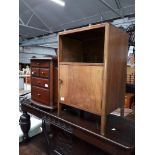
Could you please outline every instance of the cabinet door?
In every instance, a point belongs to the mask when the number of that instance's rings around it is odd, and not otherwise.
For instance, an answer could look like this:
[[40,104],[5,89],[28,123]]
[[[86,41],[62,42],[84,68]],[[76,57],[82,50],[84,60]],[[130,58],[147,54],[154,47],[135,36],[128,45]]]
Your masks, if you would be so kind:
[[63,103],[79,109],[80,109],[100,115],[101,111],[102,91],[102,86],[103,66],[99,66],[91,65],[92,66],[86,65],[77,65],[73,64],[75,65],[60,65],[60,94],[59,99],[60,103]]

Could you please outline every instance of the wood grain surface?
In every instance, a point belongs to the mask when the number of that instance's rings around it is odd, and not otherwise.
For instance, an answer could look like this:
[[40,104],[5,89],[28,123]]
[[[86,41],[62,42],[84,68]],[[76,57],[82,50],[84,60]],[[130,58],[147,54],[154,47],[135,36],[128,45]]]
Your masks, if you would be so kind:
[[124,102],[125,93],[126,73],[127,56],[128,44],[128,35],[124,32],[113,26],[109,24],[108,28],[107,26],[105,45],[106,43],[105,47],[104,52],[105,50],[104,57],[105,67],[106,65],[105,70],[103,85],[103,89],[107,91],[104,91],[103,94],[103,102],[106,103],[105,110],[105,112],[106,114],[111,112],[117,108],[118,107],[123,106]]
[[60,79],[62,82],[60,88],[60,102],[63,103],[70,105],[77,108],[91,112],[100,115],[101,111],[102,89],[102,80],[103,66],[89,66],[89,64],[85,65],[60,65],[60,70],[61,74],[60,75]]
[[34,86],[32,86],[32,92],[31,90],[32,95],[32,99],[37,101],[41,103],[42,104],[49,105],[49,90],[47,89],[42,88]]

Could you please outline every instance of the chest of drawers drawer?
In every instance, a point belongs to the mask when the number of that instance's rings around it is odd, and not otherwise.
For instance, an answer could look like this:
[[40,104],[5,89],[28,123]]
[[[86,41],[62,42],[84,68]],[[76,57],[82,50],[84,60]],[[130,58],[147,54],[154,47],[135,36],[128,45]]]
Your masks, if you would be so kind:
[[48,78],[49,76],[49,69],[43,69],[41,68],[40,67],[39,72],[40,77],[43,77]]
[[39,76],[39,68],[31,68],[31,76]]
[[49,79],[42,78],[32,77],[31,82],[31,83],[33,86],[37,86],[47,88],[49,88]]
[[49,105],[49,90],[47,89],[42,88],[34,86],[32,86],[32,92],[31,90],[32,95],[32,99],[46,105]]
[[36,77],[34,76],[47,78],[49,77],[49,69],[41,68],[34,68],[34,67],[30,70],[33,70],[31,72],[32,78],[33,76]]
[[43,67],[48,68],[50,64],[49,61],[39,60],[34,60],[31,62],[31,66],[34,67]]

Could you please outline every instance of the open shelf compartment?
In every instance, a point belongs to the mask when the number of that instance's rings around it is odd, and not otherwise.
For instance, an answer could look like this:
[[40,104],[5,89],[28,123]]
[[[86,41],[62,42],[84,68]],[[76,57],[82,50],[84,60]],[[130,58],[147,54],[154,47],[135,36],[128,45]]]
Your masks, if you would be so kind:
[[100,27],[102,28],[98,28],[87,31],[83,31],[79,32],[71,33],[63,35],[59,35],[59,61],[62,62],[72,62],[91,63],[104,63],[104,45],[105,31],[105,27]]

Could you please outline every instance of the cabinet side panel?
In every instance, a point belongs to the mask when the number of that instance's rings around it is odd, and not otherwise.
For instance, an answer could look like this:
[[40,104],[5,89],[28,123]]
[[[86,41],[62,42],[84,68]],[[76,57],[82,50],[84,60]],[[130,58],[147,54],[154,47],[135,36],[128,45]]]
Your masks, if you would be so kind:
[[104,109],[106,114],[111,112],[117,108],[123,106],[124,102],[125,92],[126,74],[127,62],[128,40],[128,34],[111,25],[108,25],[109,30],[108,31],[109,34],[107,42],[107,48],[105,51],[105,73],[104,77],[105,81],[104,82],[106,91],[104,95],[104,99],[105,107],[102,109]]
[[101,114],[102,86],[102,78],[103,66],[99,66],[79,65],[60,65],[60,78],[62,81],[62,83],[60,87],[60,102],[71,106],[79,109],[94,113],[95,114]]
[[53,79],[54,77],[53,82],[53,87],[54,93],[53,91],[54,96],[54,100],[53,98],[54,102],[54,105],[57,105],[58,101],[58,67],[54,67],[54,75]]

